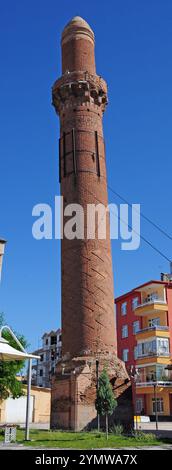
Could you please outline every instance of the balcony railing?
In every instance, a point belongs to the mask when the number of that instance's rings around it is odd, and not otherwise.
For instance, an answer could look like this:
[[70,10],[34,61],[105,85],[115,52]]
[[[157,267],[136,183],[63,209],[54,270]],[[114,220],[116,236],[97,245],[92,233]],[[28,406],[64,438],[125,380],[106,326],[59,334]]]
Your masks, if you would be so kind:
[[167,326],[154,325],[154,326],[149,327],[141,329],[138,330],[136,334],[142,333],[143,332],[156,330],[163,331],[169,331],[169,327]]
[[139,307],[143,307],[151,304],[156,304],[156,303],[160,304],[165,305],[167,304],[166,300],[163,300],[165,299],[159,297],[155,297],[155,298],[150,296],[150,298],[147,298],[143,299],[143,301],[135,307],[135,310],[139,308]]
[[166,380],[162,381],[156,380],[158,381],[149,381],[141,382],[143,381],[136,382],[136,387],[148,387],[153,386],[157,385],[155,386],[168,387],[172,387],[172,380]]
[[137,359],[141,359],[147,357],[168,357],[170,356],[170,352],[154,351],[156,352],[151,351],[149,352],[144,353],[146,354],[139,354],[137,355]]

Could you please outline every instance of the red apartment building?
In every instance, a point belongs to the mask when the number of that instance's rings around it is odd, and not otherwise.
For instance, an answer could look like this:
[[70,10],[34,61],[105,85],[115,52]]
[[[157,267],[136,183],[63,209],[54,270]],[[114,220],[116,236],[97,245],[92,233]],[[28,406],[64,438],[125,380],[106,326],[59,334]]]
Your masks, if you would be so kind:
[[170,371],[172,348],[172,283],[170,275],[162,275],[162,281],[150,281],[142,285],[119,297],[115,301],[116,307],[117,339],[118,357],[123,360],[129,373],[133,370],[135,371],[134,383],[134,406],[136,414],[146,414],[150,416],[154,416],[157,408],[159,416],[168,417],[172,415],[172,371]]

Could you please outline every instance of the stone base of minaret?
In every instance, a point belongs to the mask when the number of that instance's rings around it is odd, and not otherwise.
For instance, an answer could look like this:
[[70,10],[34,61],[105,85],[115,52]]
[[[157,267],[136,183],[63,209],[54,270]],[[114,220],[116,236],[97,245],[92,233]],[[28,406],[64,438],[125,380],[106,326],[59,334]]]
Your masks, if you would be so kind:
[[[52,381],[51,423],[51,428],[79,431],[86,429],[97,428],[97,413],[95,407],[97,380],[96,362],[95,357],[89,356],[85,357],[76,357],[71,360],[61,361],[58,363],[56,371]],[[99,364],[98,371],[100,375],[104,367],[106,367],[114,392],[118,404],[113,415],[110,419],[110,425],[118,423],[122,424],[125,429],[130,429],[133,425],[133,414],[132,401],[131,384],[123,362],[116,357],[104,356],[97,357]],[[103,419],[101,423],[103,427]]]

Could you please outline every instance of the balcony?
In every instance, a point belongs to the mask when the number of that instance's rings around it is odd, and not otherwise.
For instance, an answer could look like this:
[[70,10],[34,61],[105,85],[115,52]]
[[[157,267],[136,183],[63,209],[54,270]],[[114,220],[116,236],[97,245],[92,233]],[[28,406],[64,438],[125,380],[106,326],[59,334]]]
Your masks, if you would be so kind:
[[154,381],[138,382],[136,383],[136,387],[151,387],[157,385],[155,386],[164,387],[172,387],[172,380],[166,380],[162,381],[156,380],[158,381]]
[[134,311],[137,316],[146,316],[150,314],[156,314],[156,315],[164,311],[165,312],[169,311],[168,310],[168,306],[167,303],[164,299],[160,298],[156,298],[149,296],[146,298],[142,300],[144,301],[140,304],[136,306]]
[[153,366],[148,366],[144,368],[138,368],[137,370],[136,387],[140,388],[141,387],[154,387],[155,385],[159,387],[172,387],[172,371],[167,369],[165,365],[163,366],[159,366],[155,365]]
[[149,327],[138,330],[136,334],[136,339],[139,340],[151,337],[153,332],[153,336],[157,337],[161,336],[163,338],[169,338],[170,336],[169,327],[167,326],[156,325]]
[[142,359],[150,357],[156,357],[154,358],[161,357],[165,357],[169,358],[170,356],[170,352],[163,352],[161,351],[157,352],[152,351],[148,352],[144,354],[139,355],[138,353],[137,359]]

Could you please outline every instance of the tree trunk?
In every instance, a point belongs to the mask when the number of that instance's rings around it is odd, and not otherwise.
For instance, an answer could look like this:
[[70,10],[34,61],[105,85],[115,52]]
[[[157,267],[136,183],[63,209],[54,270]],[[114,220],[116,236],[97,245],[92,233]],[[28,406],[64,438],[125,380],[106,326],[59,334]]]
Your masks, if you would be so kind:
[[97,414],[97,429],[99,433],[100,431],[100,416],[101,415]]
[[106,414],[106,438],[108,441],[108,414]]

